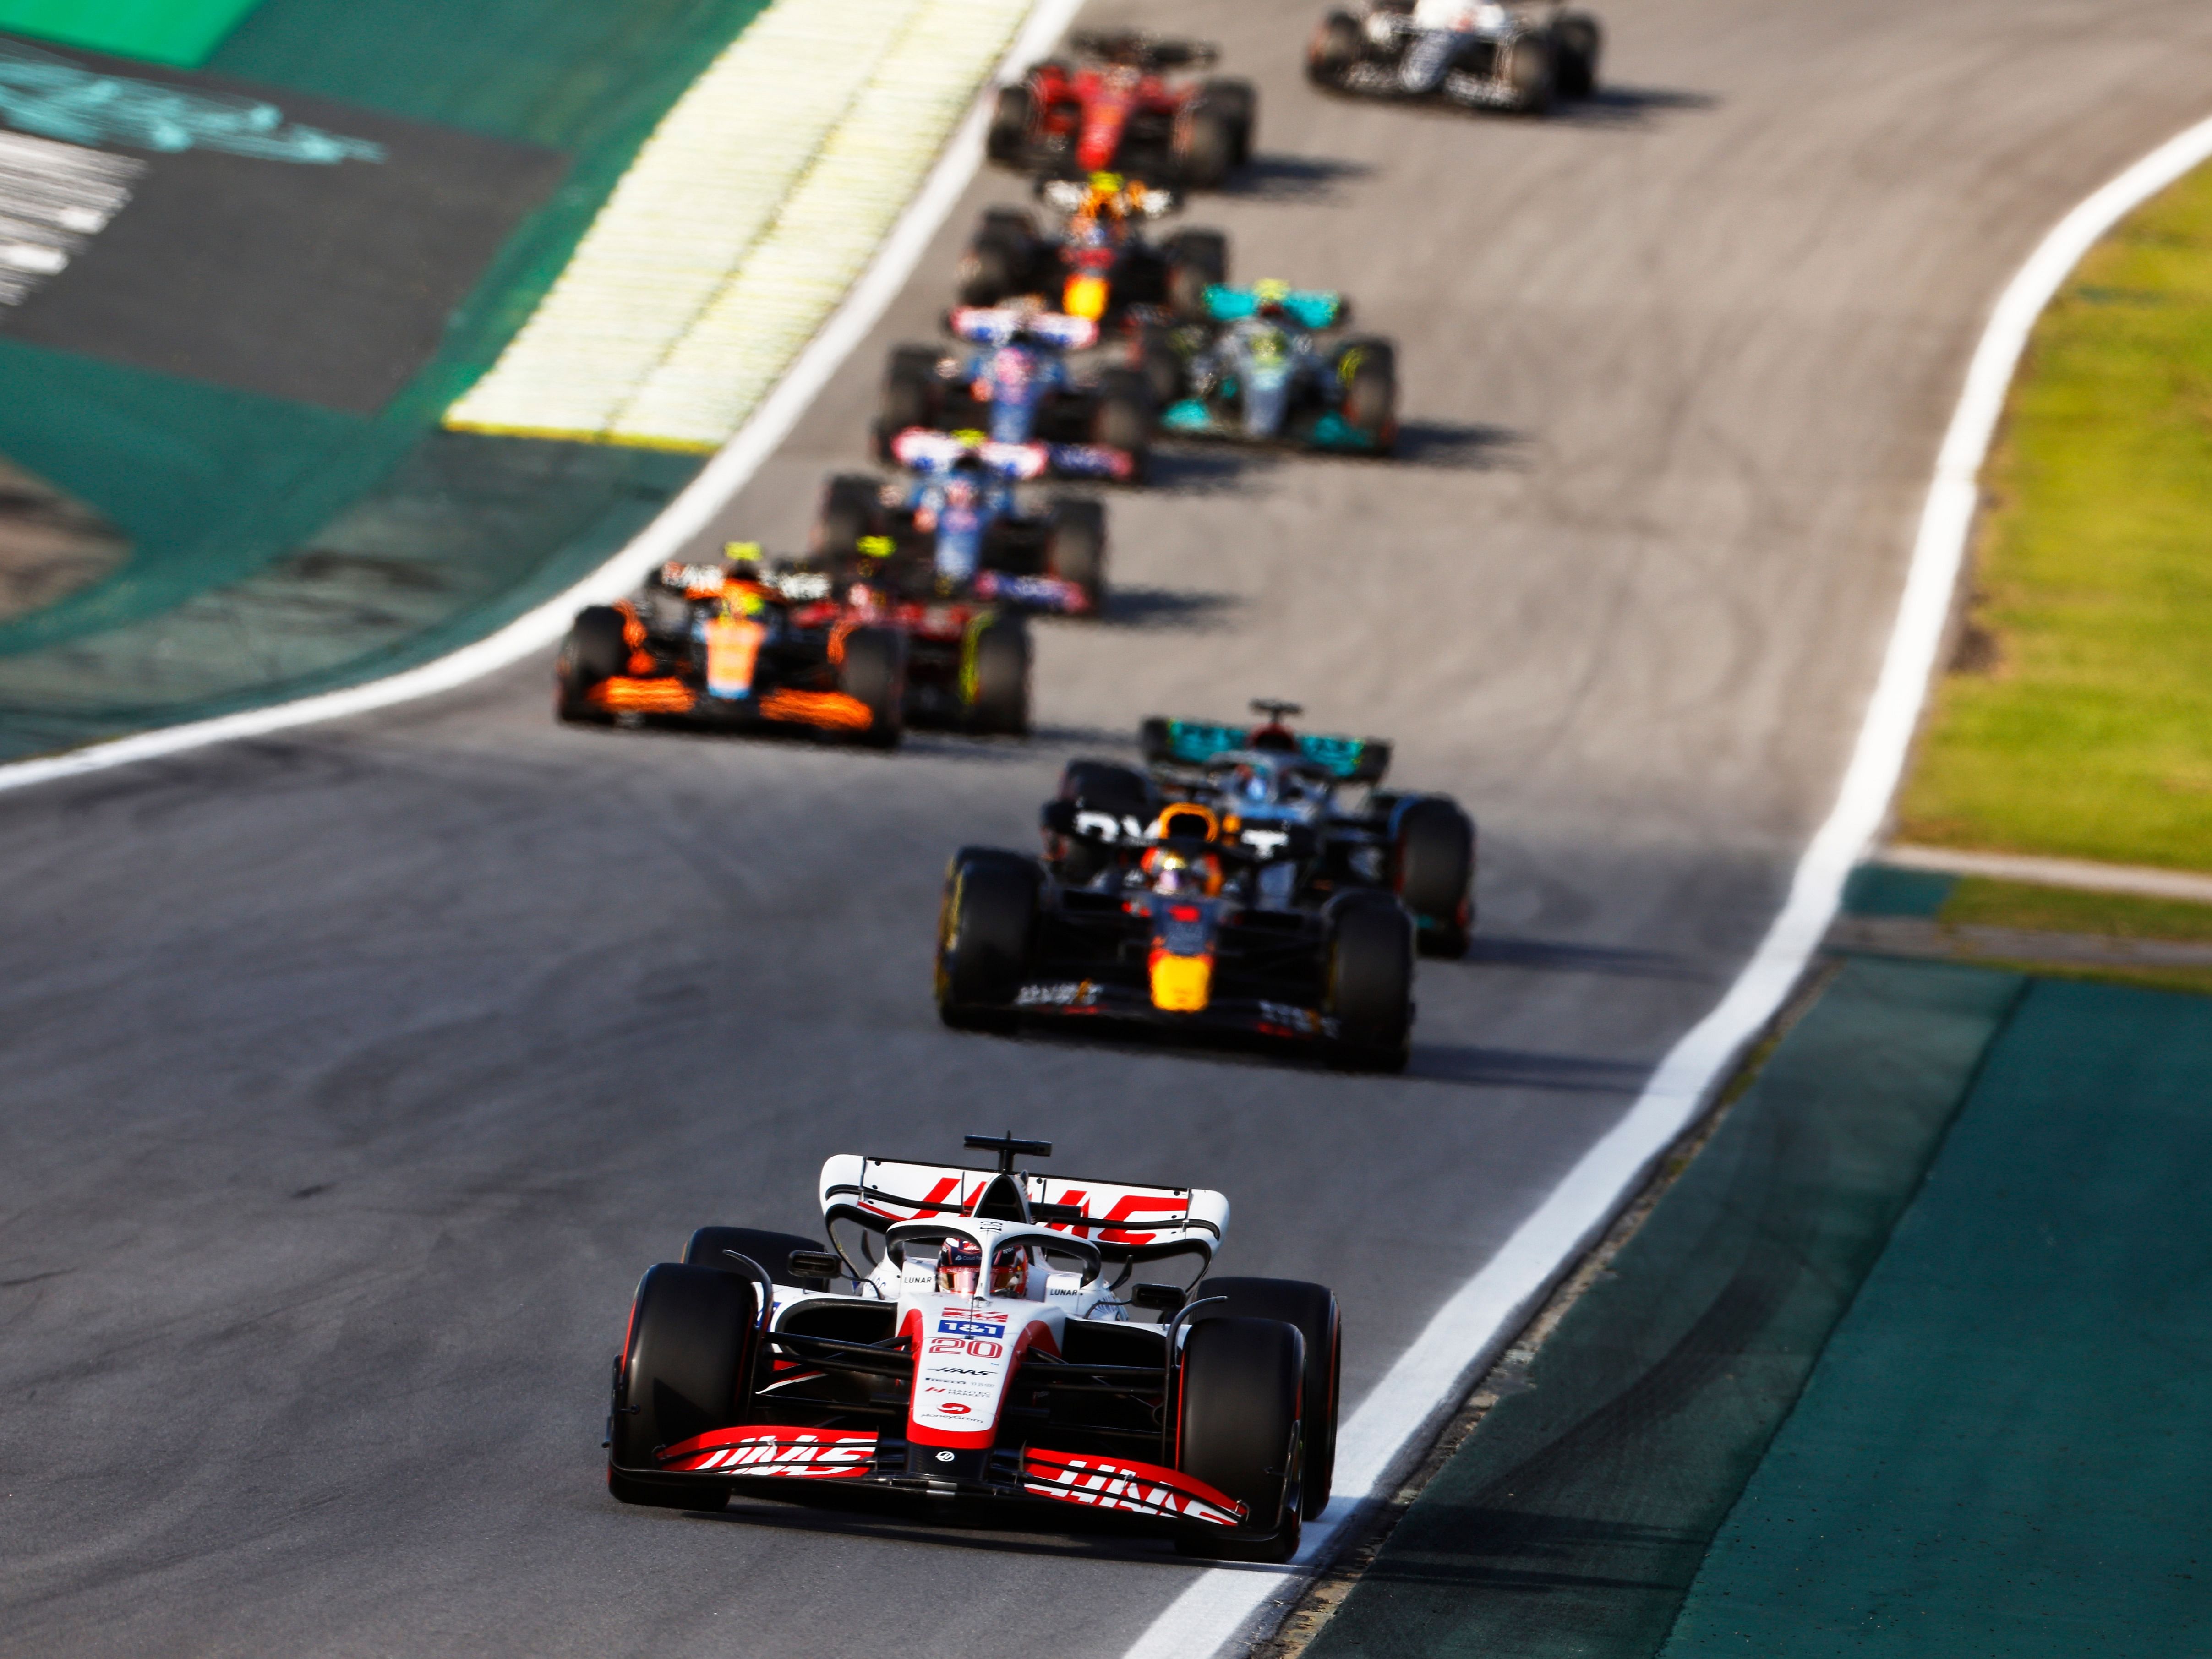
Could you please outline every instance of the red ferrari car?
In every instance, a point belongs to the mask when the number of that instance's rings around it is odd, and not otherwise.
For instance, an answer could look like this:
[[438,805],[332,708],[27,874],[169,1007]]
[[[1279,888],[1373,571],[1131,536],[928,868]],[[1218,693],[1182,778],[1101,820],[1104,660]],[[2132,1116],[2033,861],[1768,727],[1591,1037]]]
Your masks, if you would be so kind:
[[1206,70],[1218,54],[1210,45],[1121,31],[1076,33],[1071,40],[1077,63],[1052,58],[1032,66],[1020,84],[1000,88],[987,144],[991,159],[1019,170],[1048,175],[1079,176],[1108,171],[1151,184],[1215,188],[1249,157],[1257,96],[1249,82],[1224,78],[1170,81],[1170,73]]

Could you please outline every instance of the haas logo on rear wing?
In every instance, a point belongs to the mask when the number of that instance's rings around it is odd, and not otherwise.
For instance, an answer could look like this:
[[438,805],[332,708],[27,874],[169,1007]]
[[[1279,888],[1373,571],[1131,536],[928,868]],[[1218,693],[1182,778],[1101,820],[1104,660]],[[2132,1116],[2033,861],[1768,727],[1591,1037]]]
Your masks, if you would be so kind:
[[[1149,1255],[1192,1249],[1210,1256],[1225,1235],[1230,1207],[1224,1194],[1206,1189],[1158,1187],[1030,1174],[1022,1177],[1031,1211],[1039,1224],[1097,1244],[1110,1256],[1139,1249]],[[902,1221],[957,1218],[967,1214],[997,1174],[996,1170],[841,1155],[828,1159],[822,1170],[820,1194],[825,1218],[848,1218],[879,1231]]]

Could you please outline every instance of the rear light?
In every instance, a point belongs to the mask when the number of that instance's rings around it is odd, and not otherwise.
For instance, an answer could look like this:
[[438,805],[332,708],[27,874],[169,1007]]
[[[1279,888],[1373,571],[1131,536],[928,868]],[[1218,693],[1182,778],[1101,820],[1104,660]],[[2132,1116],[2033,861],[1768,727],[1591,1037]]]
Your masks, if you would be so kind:
[[1201,920],[1201,912],[1198,908],[1191,906],[1174,906],[1170,908],[1170,919],[1178,922],[1194,922]]

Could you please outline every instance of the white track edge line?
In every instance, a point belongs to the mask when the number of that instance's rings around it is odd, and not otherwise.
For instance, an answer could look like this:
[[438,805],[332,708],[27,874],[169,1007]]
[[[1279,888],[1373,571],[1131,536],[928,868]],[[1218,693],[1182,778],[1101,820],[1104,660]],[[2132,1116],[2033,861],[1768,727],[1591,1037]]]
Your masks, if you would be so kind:
[[738,431],[654,520],[609,560],[580,580],[480,640],[432,661],[379,680],[287,702],[100,742],[67,752],[0,765],[2,792],[386,708],[453,690],[501,669],[561,639],[579,605],[619,598],[699,532],[755,474],[900,292],[983,159],[983,141],[996,86],[1048,51],[1069,26],[1082,0],[1039,0],[914,198],[855,284]]
[[2212,155],[2212,118],[2168,141],[2076,206],[2051,230],[2001,294],[1975,352],[1934,470],[1882,667],[1832,810],[1801,855],[1784,908],[1720,1003],[1675,1044],[1622,1122],[1589,1150],[1491,1260],[1443,1306],[1342,1427],[1335,1497],[1307,1534],[1296,1563],[1286,1568],[1218,1567],[1202,1572],[1127,1650],[1122,1659],[1205,1659],[1237,1639],[1254,1642],[1269,1635],[1333,1550],[1344,1527],[1427,1443],[1426,1430],[1455,1406],[1479,1366],[1491,1360],[1524,1315],[1609,1221],[1694,1117],[1733,1060],[1774,1014],[1800,978],[1838,908],[1844,879],[1883,828],[1935,669],[1978,499],[1978,477],[2030,331],[2051,297],[2091,246],[2130,210]]

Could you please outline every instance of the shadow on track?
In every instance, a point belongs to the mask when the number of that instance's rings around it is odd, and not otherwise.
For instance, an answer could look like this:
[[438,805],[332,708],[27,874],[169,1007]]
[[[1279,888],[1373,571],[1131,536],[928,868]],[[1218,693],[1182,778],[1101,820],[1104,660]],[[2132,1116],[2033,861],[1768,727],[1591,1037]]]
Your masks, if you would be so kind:
[[1556,106],[1550,118],[1560,125],[1583,129],[1611,130],[1644,130],[1652,125],[1657,117],[1668,113],[1706,112],[1717,107],[1722,100],[1713,94],[1668,88],[1613,86],[1602,87],[1589,98]]
[[1341,184],[1370,177],[1375,169],[1366,163],[1282,154],[1258,154],[1218,193],[1232,198],[1274,203],[1314,203],[1333,199]]
[[1472,1086],[1536,1089],[1573,1092],[1628,1094],[1638,1091],[1652,1068],[1650,1063],[1450,1044],[1426,1044],[1417,1040],[1405,1076],[1416,1079],[1455,1083]]
[[1568,942],[1478,933],[1469,940],[1464,963],[1553,971],[1608,974],[1633,977],[1698,980],[1710,977],[1672,953],[1632,948],[1573,944]]

